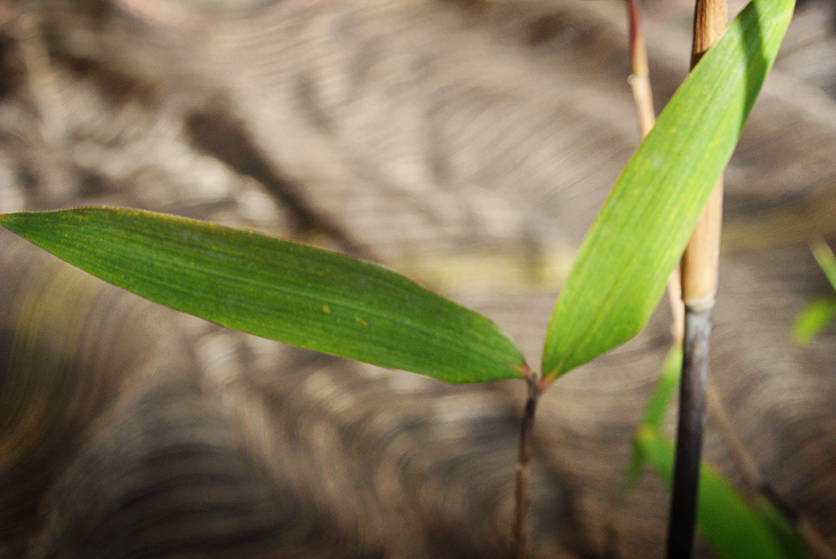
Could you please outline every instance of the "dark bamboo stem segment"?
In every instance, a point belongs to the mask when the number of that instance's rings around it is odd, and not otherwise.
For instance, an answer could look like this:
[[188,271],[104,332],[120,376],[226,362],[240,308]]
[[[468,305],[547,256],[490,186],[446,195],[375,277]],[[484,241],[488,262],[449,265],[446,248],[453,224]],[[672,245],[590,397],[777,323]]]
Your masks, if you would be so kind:
[[705,417],[705,390],[708,367],[709,343],[712,309],[686,311],[683,370],[680,392],[680,415],[677,433],[677,442],[668,537],[668,559],[681,559],[693,557],[698,489],[703,429]]
[[529,464],[531,453],[531,446],[537,401],[539,397],[540,389],[536,375],[532,374],[526,378],[528,393],[522,419],[516,470],[515,505],[515,511],[513,528],[514,554],[517,559],[524,559],[526,552],[526,534],[525,529],[529,487]]

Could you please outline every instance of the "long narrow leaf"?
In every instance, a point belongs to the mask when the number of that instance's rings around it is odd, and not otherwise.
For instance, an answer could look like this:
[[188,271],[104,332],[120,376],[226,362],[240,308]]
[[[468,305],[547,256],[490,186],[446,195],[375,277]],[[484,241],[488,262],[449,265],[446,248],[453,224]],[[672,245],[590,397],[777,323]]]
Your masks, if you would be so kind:
[[[731,559],[784,559],[804,557],[805,551],[802,542],[787,523],[773,507],[764,501],[755,506],[750,506],[736,489],[712,467],[703,464],[700,475],[699,496],[697,516],[698,530],[703,539],[716,550],[719,556]],[[637,442],[643,453],[662,477],[670,483],[673,474],[674,446],[658,430],[646,426],[639,429]]]
[[647,459],[638,440],[640,433],[648,429],[655,432],[661,429],[665,414],[680,382],[682,367],[682,349],[680,345],[674,343],[665,359],[659,379],[647,405],[641,423],[637,429],[629,463],[623,486],[625,493],[634,487],[645,467]]
[[0,215],[0,224],[61,258],[109,282],[154,301],[225,326],[303,347],[391,368],[415,372],[455,383],[487,381],[521,376],[525,363],[517,347],[488,319],[422,287],[407,278],[379,266],[321,250],[260,235],[192,220],[135,210],[107,208],[90,208],[49,212]]
[[742,127],[773,61],[792,14],[793,0],[753,0],[741,13],[684,82],[621,175],[583,243],[574,266],[560,292],[547,333],[543,357],[543,376],[553,379],[630,339],[642,329],[661,295],[668,276],[680,257],[708,196],[731,155]]

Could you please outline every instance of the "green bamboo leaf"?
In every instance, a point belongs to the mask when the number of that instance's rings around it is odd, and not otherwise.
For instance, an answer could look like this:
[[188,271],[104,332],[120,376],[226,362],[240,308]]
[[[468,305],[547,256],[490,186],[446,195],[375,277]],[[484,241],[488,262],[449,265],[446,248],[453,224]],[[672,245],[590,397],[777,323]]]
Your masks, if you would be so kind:
[[[812,340],[817,335],[833,321],[836,316],[836,300],[829,298],[821,298],[810,303],[799,313],[794,324],[793,337],[797,344],[803,347],[807,346]],[[827,244],[823,241],[819,241],[811,247],[812,253],[834,289],[836,291],[836,256]]]
[[793,0],[753,0],[741,13],[685,80],[621,175],[583,243],[575,263],[559,295],[547,333],[543,357],[543,375],[553,379],[630,339],[642,329],[661,295],[670,272],[679,259],[704,204],[731,155],[745,120],[774,59],[792,14]]
[[804,559],[811,556],[805,543],[788,518],[763,497],[759,496],[755,500],[752,507],[765,527],[767,528],[781,550],[785,559]]
[[823,241],[819,241],[813,245],[812,250],[813,254],[835,291],[836,289],[836,256],[827,244]]
[[793,338],[798,345],[805,348],[812,340],[817,335],[829,325],[836,317],[836,299],[828,298],[822,298],[809,303],[799,314],[796,319],[793,330]]
[[[764,501],[760,501],[756,506],[749,505],[738,491],[713,468],[704,464],[701,469],[697,515],[698,531],[702,538],[722,557],[729,559],[777,559],[800,558],[806,555],[803,544],[786,521],[774,508]],[[643,453],[663,478],[669,483],[672,478],[675,446],[656,429],[642,426],[637,439]]]
[[639,442],[639,433],[649,429],[655,432],[661,429],[665,414],[680,382],[683,358],[681,345],[675,343],[669,351],[662,368],[660,377],[646,408],[641,422],[634,437],[633,446],[623,486],[625,493],[634,487],[646,465],[647,459]]
[[187,219],[135,210],[107,208],[90,208],[49,212],[0,215],[0,224],[48,251],[102,279],[161,304],[239,330],[321,352],[338,355],[386,367],[419,373],[454,383],[489,381],[520,376],[526,365],[517,347],[488,319],[430,291],[404,277],[382,267],[321,250],[253,233]]

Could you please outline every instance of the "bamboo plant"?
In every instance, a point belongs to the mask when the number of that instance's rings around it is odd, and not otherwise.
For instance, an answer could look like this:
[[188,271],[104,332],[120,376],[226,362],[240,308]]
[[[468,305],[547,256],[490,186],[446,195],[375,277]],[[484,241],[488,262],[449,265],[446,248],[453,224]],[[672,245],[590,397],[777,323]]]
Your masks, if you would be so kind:
[[[538,396],[568,372],[634,337],[649,319],[733,150],[751,108],[776,55],[793,10],[793,0],[752,0],[699,62],[671,100],[622,173],[587,234],[568,277],[562,286],[545,337],[541,367],[533,369],[513,342],[487,318],[434,293],[398,273],[370,263],[259,234],[173,216],[123,208],[79,208],[39,213],[17,213],[0,215],[0,225],[102,279],[164,305],[238,330],[306,348],[390,368],[423,374],[449,383],[471,383],[517,378],[526,380],[529,390],[519,455],[517,509],[513,530],[519,555],[524,555],[526,498],[525,465]],[[671,460],[672,450],[653,433],[646,434],[642,448],[660,466]],[[704,484],[701,495],[727,501],[733,490],[721,484]],[[782,555],[773,535],[757,533],[758,548],[771,550],[761,557]],[[744,512],[745,522],[762,522]]]

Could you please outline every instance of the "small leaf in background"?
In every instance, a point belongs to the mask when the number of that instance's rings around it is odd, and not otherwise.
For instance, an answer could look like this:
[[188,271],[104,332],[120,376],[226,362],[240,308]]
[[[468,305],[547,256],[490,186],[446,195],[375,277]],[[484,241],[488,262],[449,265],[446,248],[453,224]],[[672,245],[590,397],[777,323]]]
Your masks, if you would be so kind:
[[587,235],[573,267],[559,295],[547,333],[543,356],[543,376],[551,380],[632,338],[644,326],[661,295],[668,277],[683,251],[706,200],[731,155],[749,111],[774,60],[792,14],[794,0],[753,0],[740,14],[683,83],[621,175]]
[[812,250],[814,256],[833,287],[836,291],[836,256],[825,242],[821,241],[813,245]]
[[[817,335],[832,322],[836,316],[836,299],[829,297],[816,300],[809,304],[799,313],[794,324],[793,337],[797,344],[803,347],[807,346],[812,340]],[[824,241],[819,241],[811,247],[812,253],[834,289],[836,291],[836,256]]]
[[836,316],[836,299],[830,298],[823,298],[812,302],[805,307],[799,314],[796,319],[793,330],[793,337],[796,343],[802,347],[806,347],[812,340],[817,335],[832,322]]
[[51,212],[0,215],[0,224],[70,263],[102,279],[148,299],[225,326],[294,345],[386,367],[419,373],[452,383],[477,382],[519,377],[526,366],[520,351],[490,320],[430,291],[388,269],[337,254],[249,232],[183,218],[135,210],[108,208],[84,208]]
[[638,434],[643,429],[659,430],[661,426],[672,399],[680,382],[682,366],[682,347],[676,343],[669,351],[664,362],[659,380],[647,406],[642,420],[635,436],[627,473],[623,484],[624,492],[628,491],[634,487],[646,465],[647,459],[638,441]]
[[[803,544],[783,517],[771,505],[760,499],[756,506],[750,506],[736,489],[715,470],[706,464],[701,469],[697,518],[699,534],[720,556],[729,559],[797,559],[807,556]],[[657,430],[643,426],[639,431],[637,441],[647,459],[667,482],[671,482],[674,458],[674,445]]]

